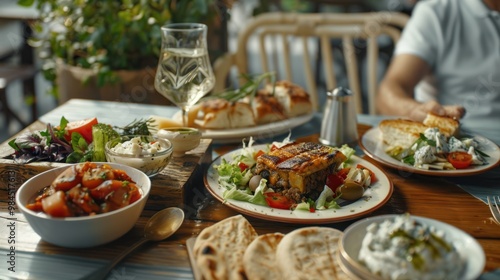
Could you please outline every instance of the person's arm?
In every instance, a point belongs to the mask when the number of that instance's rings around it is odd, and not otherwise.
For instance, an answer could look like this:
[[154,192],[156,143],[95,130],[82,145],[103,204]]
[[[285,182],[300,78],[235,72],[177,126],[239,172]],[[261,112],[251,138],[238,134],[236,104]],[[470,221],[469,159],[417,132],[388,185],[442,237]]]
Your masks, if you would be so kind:
[[378,89],[376,100],[376,105],[378,113],[384,115],[391,115],[404,117],[418,121],[422,121],[426,117],[427,113],[431,112],[440,115],[445,115],[457,118],[461,118],[466,111],[460,106],[442,106],[435,100],[424,103],[417,102],[414,98],[414,88],[430,70],[430,66],[422,59],[417,56],[409,54],[401,54],[394,57],[388,70]]

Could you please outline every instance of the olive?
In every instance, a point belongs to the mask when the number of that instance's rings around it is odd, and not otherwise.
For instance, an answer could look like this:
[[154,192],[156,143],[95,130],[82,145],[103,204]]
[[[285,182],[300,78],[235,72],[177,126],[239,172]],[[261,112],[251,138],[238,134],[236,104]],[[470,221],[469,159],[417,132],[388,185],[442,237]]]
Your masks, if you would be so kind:
[[267,180],[269,180],[270,174],[271,173],[267,170],[263,170],[260,174],[260,176],[263,176],[261,177]]
[[259,185],[262,178],[262,176],[260,175],[255,175],[250,179],[249,184],[249,188],[253,191],[255,191]]
[[345,200],[356,200],[362,197],[364,193],[364,187],[360,184],[355,181],[347,179],[342,186],[339,187],[336,191],[337,195],[341,195],[340,197]]

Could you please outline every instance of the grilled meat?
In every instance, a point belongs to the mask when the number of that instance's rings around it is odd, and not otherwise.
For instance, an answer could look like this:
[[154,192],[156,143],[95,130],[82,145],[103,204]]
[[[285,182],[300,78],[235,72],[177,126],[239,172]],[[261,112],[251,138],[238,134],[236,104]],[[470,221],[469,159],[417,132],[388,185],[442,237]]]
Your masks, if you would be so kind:
[[260,175],[268,180],[268,185],[276,191],[281,192],[288,197],[295,201],[299,202],[303,195],[307,194],[311,198],[316,198],[323,189],[328,175],[333,173],[337,168],[346,158],[341,152],[332,148],[321,144],[309,142],[303,143],[292,143],[266,154],[261,155],[257,160],[257,164],[254,173]]

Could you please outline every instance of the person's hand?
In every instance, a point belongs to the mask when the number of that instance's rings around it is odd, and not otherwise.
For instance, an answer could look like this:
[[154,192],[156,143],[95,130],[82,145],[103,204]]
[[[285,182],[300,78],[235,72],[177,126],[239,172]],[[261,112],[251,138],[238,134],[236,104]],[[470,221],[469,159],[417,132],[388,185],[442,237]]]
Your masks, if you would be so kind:
[[409,113],[409,118],[413,120],[422,122],[426,117],[428,113],[433,113],[440,116],[446,116],[458,119],[462,118],[465,113],[465,108],[461,106],[455,105],[448,105],[444,106],[434,100],[423,103],[421,103],[413,108]]
[[445,111],[445,116],[447,116],[453,118],[457,120],[461,119],[465,114],[466,112],[465,108],[463,106],[455,105],[445,105],[443,107]]

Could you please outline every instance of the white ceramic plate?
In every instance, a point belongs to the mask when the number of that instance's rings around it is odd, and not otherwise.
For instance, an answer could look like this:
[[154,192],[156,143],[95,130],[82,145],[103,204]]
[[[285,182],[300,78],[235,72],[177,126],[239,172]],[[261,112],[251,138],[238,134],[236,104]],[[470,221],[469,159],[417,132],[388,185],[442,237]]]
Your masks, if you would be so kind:
[[[352,165],[361,164],[373,171],[378,179],[378,181],[365,191],[364,196],[357,201],[337,209],[319,210],[314,213],[303,211],[295,211],[276,209],[268,207],[235,200],[223,200],[223,193],[226,188],[219,186],[217,181],[218,175],[213,165],[219,165],[222,159],[231,160],[233,155],[241,153],[241,148],[219,157],[212,162],[207,171],[204,178],[205,185],[209,192],[218,200],[233,209],[243,214],[266,220],[289,223],[304,224],[322,224],[339,222],[359,218],[383,206],[389,199],[393,191],[393,185],[385,173],[376,166],[367,161],[355,156],[351,157]],[[263,148],[266,145],[255,145],[255,149]]]
[[[477,279],[481,274],[484,268],[486,260],[484,252],[480,244],[471,236],[465,232],[453,226],[433,219],[416,216],[410,216],[419,222],[433,227],[444,232],[446,240],[454,244],[463,260],[465,261],[465,265],[456,269],[464,269],[460,279],[468,280],[469,279]],[[345,229],[344,234],[340,242],[340,257],[345,266],[361,278],[371,274],[361,264],[357,262],[359,251],[361,247],[361,242],[366,234],[366,227],[374,222],[379,223],[386,219],[393,219],[397,214],[391,214],[372,217],[360,220],[354,223]],[[372,274],[370,279],[376,279]]]
[[452,177],[476,175],[489,170],[497,166],[500,161],[500,149],[495,143],[481,136],[473,136],[480,144],[482,148],[481,151],[490,156],[485,159],[489,162],[485,165],[477,166],[472,166],[465,169],[449,170],[426,170],[417,168],[403,163],[389,156],[385,151],[388,147],[382,141],[381,131],[377,126],[367,131],[362,137],[359,143],[364,152],[370,157],[387,166],[409,172],[427,175],[438,176],[445,176]]
[[[241,142],[243,138],[252,136],[255,139],[261,139],[270,138],[287,132],[291,129],[308,122],[313,118],[314,113],[305,115],[276,122],[249,127],[226,129],[204,129],[198,128],[202,133],[202,138],[208,138],[217,143],[232,143]],[[176,113],[172,119],[181,119],[180,113]]]

